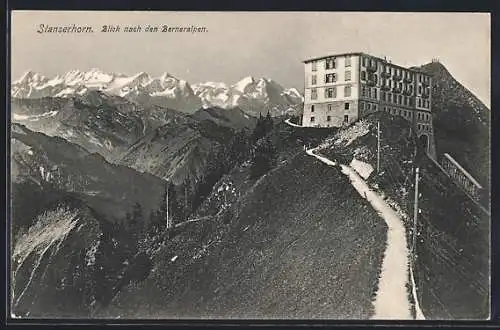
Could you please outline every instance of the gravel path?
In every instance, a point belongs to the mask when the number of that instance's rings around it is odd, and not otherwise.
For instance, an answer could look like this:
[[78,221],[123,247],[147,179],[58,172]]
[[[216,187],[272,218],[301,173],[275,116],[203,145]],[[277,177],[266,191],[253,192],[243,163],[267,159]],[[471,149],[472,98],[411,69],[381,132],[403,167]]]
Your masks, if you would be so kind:
[[[412,319],[410,303],[408,297],[406,286],[409,273],[408,260],[408,254],[405,231],[402,221],[396,212],[376,193],[372,191],[366,183],[353,168],[340,164],[342,173],[349,177],[352,185],[362,197],[366,199],[385,221],[388,227],[387,244],[382,266],[382,270],[377,293],[374,303],[375,311],[373,319],[396,319],[400,320],[407,319]],[[310,155],[331,166],[336,166],[336,163],[324,157],[314,154],[314,149],[305,150]]]

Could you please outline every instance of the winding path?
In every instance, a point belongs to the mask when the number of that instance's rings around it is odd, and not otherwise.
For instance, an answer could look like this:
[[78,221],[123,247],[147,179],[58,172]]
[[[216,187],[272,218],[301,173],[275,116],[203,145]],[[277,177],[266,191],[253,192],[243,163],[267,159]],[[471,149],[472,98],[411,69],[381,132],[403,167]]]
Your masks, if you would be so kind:
[[[352,185],[362,197],[366,199],[384,220],[388,226],[387,237],[387,247],[384,256],[377,294],[374,303],[375,312],[372,319],[396,319],[400,320],[407,319],[413,319],[411,312],[411,307],[406,286],[409,276],[409,263],[405,229],[402,221],[397,213],[385,202],[383,198],[369,188],[367,184],[354,169],[349,166],[340,164],[341,172],[349,177]],[[412,287],[413,287],[412,293],[416,303],[416,319],[425,319],[419,306],[414,284],[413,274],[411,274]],[[310,149],[305,152],[330,166],[337,166],[337,163],[314,153],[314,149]]]

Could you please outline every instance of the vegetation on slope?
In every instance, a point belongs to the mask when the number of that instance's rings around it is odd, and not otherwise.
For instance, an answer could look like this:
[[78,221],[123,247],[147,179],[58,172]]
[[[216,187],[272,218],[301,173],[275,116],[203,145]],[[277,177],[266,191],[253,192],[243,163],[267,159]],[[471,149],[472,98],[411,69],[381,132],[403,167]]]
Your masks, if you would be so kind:
[[371,208],[350,185],[349,180],[337,171],[311,158],[302,152],[263,176],[245,192],[239,191],[241,198],[229,211],[229,215],[203,222],[193,223],[156,253],[155,266],[150,276],[142,283],[121,292],[113,302],[105,316],[144,317],[167,317],[252,318],[256,317],[273,318],[291,317],[298,318],[368,318],[372,312],[371,300],[375,290],[385,242],[385,225]]

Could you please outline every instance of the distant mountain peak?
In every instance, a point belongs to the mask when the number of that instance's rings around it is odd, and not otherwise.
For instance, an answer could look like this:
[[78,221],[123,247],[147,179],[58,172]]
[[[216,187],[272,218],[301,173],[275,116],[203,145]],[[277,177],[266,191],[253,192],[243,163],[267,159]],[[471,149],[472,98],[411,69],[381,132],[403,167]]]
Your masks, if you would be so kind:
[[17,80],[13,83],[18,84],[33,82],[39,82],[47,80],[47,78],[40,74],[31,70],[28,70]]
[[414,68],[417,70],[422,71],[429,74],[438,75],[448,75],[452,77],[452,76],[448,69],[440,62],[434,61],[422,65]]
[[255,78],[252,76],[247,76],[237,82],[233,85],[235,89],[241,92],[242,93],[244,93],[246,88],[250,85],[254,84],[255,82]]
[[180,80],[177,78],[173,75],[167,72],[165,72],[158,78],[163,81],[169,79]]

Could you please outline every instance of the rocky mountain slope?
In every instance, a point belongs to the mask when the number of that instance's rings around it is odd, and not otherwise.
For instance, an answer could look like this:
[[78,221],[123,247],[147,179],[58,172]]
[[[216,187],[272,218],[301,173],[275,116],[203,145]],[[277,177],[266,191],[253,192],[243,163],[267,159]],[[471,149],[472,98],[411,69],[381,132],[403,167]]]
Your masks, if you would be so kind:
[[[124,217],[134,203],[139,202],[146,211],[157,207],[163,191],[163,181],[152,175],[139,173],[133,169],[123,166],[110,164],[100,155],[90,153],[81,147],[58,137],[51,137],[41,133],[34,132],[19,124],[12,124],[11,131],[11,180],[13,185],[12,210],[17,225],[30,220],[45,208],[45,203],[54,202],[60,197],[73,195],[87,202],[90,206],[111,219],[115,220]],[[38,201],[30,198],[38,194],[43,195],[43,191],[47,191],[47,195]],[[149,191],[146,196],[143,191]],[[56,197],[51,199],[52,194]]]
[[154,106],[147,106],[137,105],[120,97],[112,96],[96,91],[91,91],[84,95],[68,98],[55,98],[49,97],[38,99],[13,99],[11,103],[12,109],[11,116],[12,122],[23,124],[32,130],[41,132],[51,136],[59,136],[83,147],[90,152],[97,152],[112,162],[133,143],[138,139],[158,127],[167,123],[171,120],[183,117],[183,114],[170,109]]
[[454,78],[444,65],[438,62],[432,62],[417,68],[433,76],[432,85],[432,106],[434,130],[438,155],[445,153],[451,154],[455,159],[484,185],[489,187],[490,181],[490,140],[491,112],[480,100]]
[[191,117],[199,121],[208,120],[212,121],[220,126],[227,127],[237,130],[246,129],[252,130],[255,126],[257,122],[257,118],[249,115],[239,108],[226,109],[215,107],[213,108],[209,108],[201,109],[194,113]]
[[[141,280],[148,268],[149,259],[137,251],[137,243],[130,231],[132,227],[126,214],[132,211],[134,205],[140,205],[143,216],[159,206],[164,189],[164,182],[151,175],[139,173],[127,167],[110,164],[97,154],[91,154],[83,148],[58,137],[52,137],[30,130],[20,124],[11,124],[11,186],[12,292],[12,312],[19,317],[45,318],[49,317],[82,318],[91,317],[93,313],[108,302],[122,286],[134,280]],[[141,223],[132,232],[139,230],[147,224]]]
[[257,80],[252,77],[246,77],[232,85],[210,82],[200,83],[192,86],[186,81],[165,73],[158,77],[152,77],[143,71],[132,76],[113,73],[107,73],[95,68],[86,72],[74,70],[53,78],[48,78],[30,71],[12,83],[11,94],[13,98],[70,97],[86,94],[90,91],[100,91],[109,95],[115,95],[146,106],[156,105],[185,112],[192,113],[201,108],[219,107],[226,109],[239,107],[250,114],[256,115],[261,111],[265,112],[270,111],[272,115],[282,114],[290,108],[293,108],[302,102],[302,96],[295,88],[285,89],[276,82],[270,79],[264,78]]
[[216,153],[232,138],[234,131],[227,127],[219,126],[210,120],[198,121],[187,119],[182,122],[174,121],[158,128],[137,141],[125,152],[119,162],[143,172],[147,172],[164,179],[179,183],[183,182],[187,177],[196,178],[202,177],[206,169],[207,161],[210,155]]
[[110,223],[101,215],[78,198],[66,198],[66,199],[38,214],[29,228],[17,236],[12,249],[12,280],[11,284],[12,302],[12,313],[18,317],[39,318],[89,318],[104,305],[106,305],[120,288],[131,281],[142,280],[149,270],[149,260],[145,255],[138,253],[133,241],[128,233],[119,227]]

